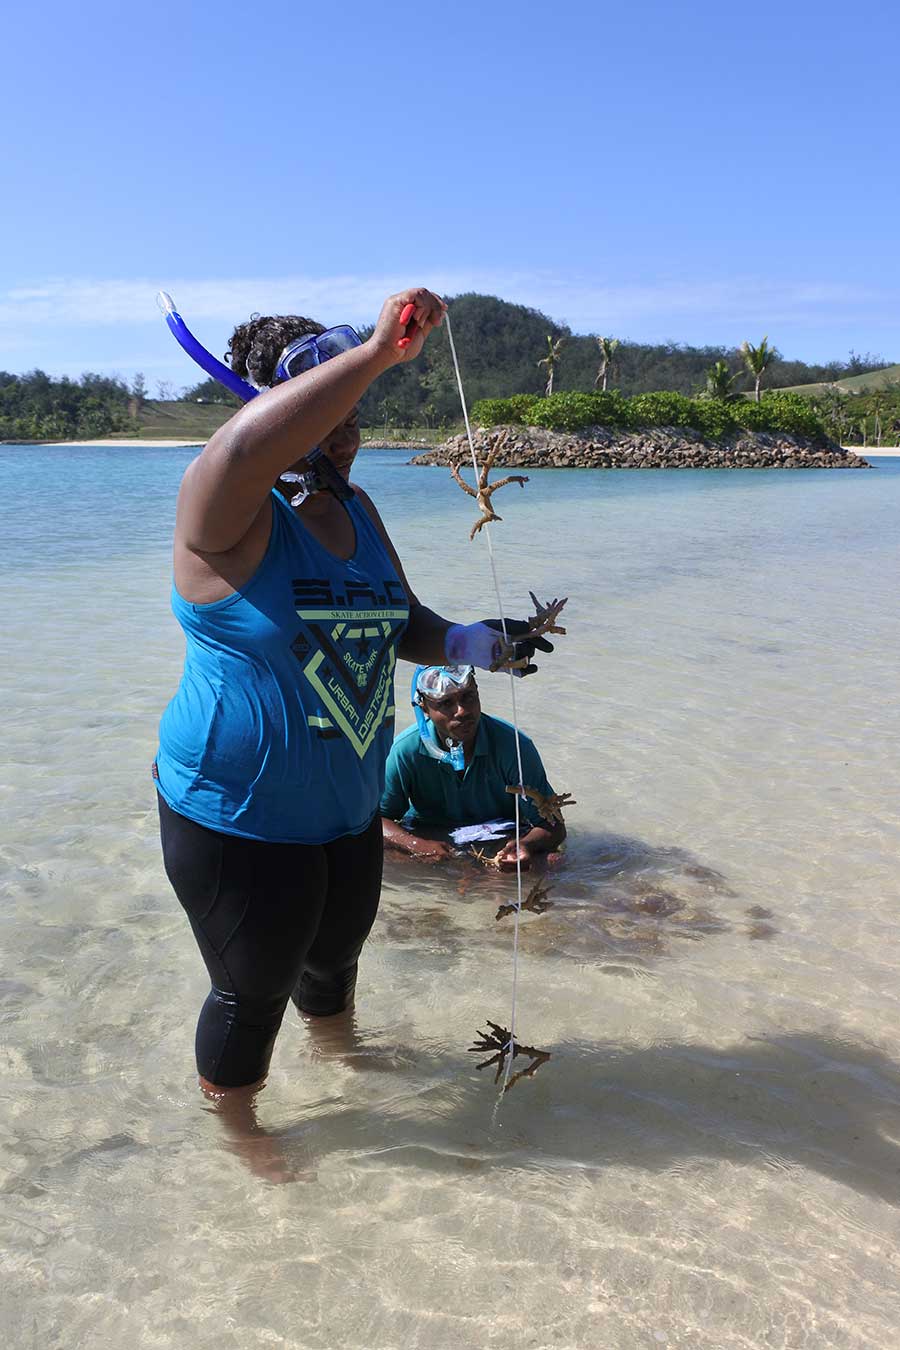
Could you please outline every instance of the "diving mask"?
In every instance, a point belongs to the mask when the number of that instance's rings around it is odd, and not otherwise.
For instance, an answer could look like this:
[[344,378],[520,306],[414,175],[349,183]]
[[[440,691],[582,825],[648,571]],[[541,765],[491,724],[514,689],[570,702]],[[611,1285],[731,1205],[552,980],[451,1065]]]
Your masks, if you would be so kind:
[[414,683],[414,692],[419,695],[437,699],[443,698],[457,689],[468,686],[474,675],[474,667],[470,665],[446,665],[442,666],[418,667]]
[[310,334],[296,340],[284,348],[277,362],[275,373],[275,381],[288,380],[340,354],[360,345],[362,340],[350,325],[338,325],[318,334]]

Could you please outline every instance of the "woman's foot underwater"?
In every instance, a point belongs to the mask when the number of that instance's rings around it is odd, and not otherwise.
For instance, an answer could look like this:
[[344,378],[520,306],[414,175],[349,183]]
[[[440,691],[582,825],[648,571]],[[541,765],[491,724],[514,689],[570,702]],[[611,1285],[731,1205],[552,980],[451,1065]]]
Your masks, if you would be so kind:
[[329,1016],[315,1016],[300,1012],[300,1019],[306,1029],[312,1058],[336,1063],[356,1071],[368,1071],[388,1073],[400,1070],[414,1061],[414,1053],[407,1048],[391,1048],[378,1044],[377,1033],[361,1034],[356,1024],[355,1011],[352,1007]]
[[260,1179],[276,1184],[283,1184],[306,1179],[288,1163],[280,1141],[259,1124],[256,1111],[257,1096],[265,1085],[265,1079],[244,1087],[229,1088],[210,1083],[201,1076],[198,1081],[202,1092],[211,1105],[209,1109],[222,1120],[227,1134],[227,1147],[246,1164],[250,1171]]

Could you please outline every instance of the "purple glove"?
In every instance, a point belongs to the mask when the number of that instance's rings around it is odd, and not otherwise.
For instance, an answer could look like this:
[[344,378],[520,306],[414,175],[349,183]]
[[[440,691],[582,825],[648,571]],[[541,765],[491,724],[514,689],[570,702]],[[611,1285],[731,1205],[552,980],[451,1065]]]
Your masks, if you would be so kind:
[[[488,669],[501,657],[503,628],[499,618],[478,623],[452,626],[445,637],[445,653],[449,663],[459,665],[470,664],[482,669]],[[524,638],[518,636],[529,632],[529,623],[524,620],[506,619],[506,630],[509,640],[514,646],[513,659],[531,658],[537,649],[547,652],[553,651],[553,644],[543,637]],[[538,667],[530,663],[526,668],[512,672],[517,676],[534,673]]]
[[491,665],[499,658],[502,646],[502,636],[484,623],[475,623],[467,625],[452,625],[445,636],[445,653],[448,663],[455,665],[472,665],[482,669],[490,669]]

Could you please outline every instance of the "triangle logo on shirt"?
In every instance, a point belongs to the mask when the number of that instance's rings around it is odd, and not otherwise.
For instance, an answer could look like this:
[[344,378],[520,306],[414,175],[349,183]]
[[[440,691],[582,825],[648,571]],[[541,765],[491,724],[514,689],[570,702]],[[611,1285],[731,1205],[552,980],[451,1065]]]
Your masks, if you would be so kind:
[[393,714],[393,683],[396,644],[406,625],[408,614],[407,608],[366,610],[328,608],[296,610],[312,640],[309,644],[295,640],[293,648],[299,660],[305,677],[318,696],[325,711],[349,742],[360,759],[364,758],[388,716]]

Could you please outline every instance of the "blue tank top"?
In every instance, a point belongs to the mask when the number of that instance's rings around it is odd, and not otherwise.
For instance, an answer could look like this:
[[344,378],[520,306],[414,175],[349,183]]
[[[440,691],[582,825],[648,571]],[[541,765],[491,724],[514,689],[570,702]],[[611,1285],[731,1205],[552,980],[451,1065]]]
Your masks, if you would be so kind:
[[173,588],[172,609],[186,636],[185,668],[179,688],[162,717],[157,767],[159,791],[173,810],[214,830],[266,841],[313,844],[364,831],[378,809],[393,732],[393,677],[397,647],[409,617],[408,600],[374,523],[357,498],[345,503],[356,532],[356,551],[348,561],[336,558],[320,545],[277,492],[272,493],[272,534],[262,563],[243,589],[215,603],[191,604]]

